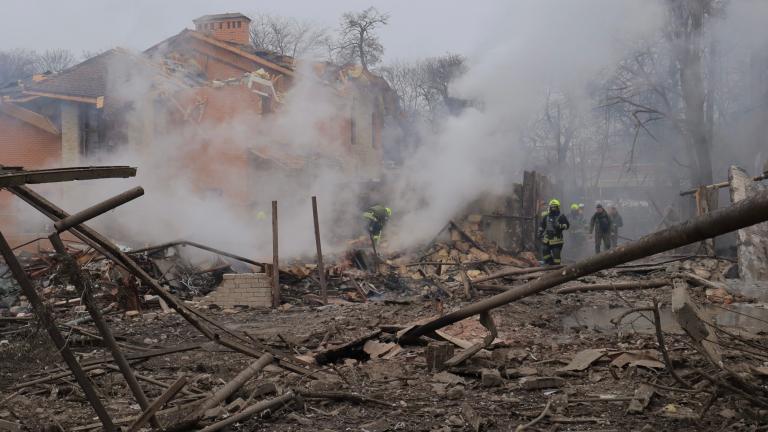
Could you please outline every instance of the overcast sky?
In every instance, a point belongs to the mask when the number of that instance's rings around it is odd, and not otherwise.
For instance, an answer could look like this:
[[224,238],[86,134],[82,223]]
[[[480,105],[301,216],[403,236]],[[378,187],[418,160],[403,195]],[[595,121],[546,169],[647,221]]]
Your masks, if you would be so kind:
[[79,55],[85,50],[94,51],[119,46],[143,50],[187,27],[192,28],[192,19],[202,15],[227,12],[241,12],[248,15],[261,11],[313,21],[330,28],[336,28],[341,14],[347,11],[360,11],[371,5],[391,15],[390,24],[380,32],[386,50],[385,60],[408,59],[454,52],[471,56],[471,51],[481,44],[490,22],[503,22],[503,16],[511,10],[508,0],[484,0],[473,2],[451,0],[217,0],[1,0],[0,5],[0,49],[23,48],[42,50],[49,48],[67,48]]

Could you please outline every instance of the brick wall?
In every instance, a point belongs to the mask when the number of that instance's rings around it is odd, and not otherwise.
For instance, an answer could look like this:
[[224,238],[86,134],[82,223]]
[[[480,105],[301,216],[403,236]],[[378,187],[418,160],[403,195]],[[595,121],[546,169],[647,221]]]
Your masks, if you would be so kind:
[[[260,96],[241,86],[226,86],[221,88],[203,87],[186,90],[174,95],[179,104],[186,109],[194,109],[188,119],[180,115],[181,111],[172,106],[169,111],[170,117],[165,133],[173,134],[176,129],[226,131],[233,127],[231,122],[238,122],[243,130],[233,133],[211,133],[190,134],[187,138],[189,148],[195,149],[179,156],[179,160],[186,168],[197,191],[201,193],[224,197],[233,204],[247,206],[250,196],[249,189],[254,186],[248,184],[248,174],[251,169],[248,146],[258,144],[257,126],[260,120],[261,104]],[[238,142],[237,138],[243,139],[251,136],[253,141],[248,143]],[[200,127],[193,129],[188,126],[190,122],[198,123]],[[197,101],[205,101],[204,105],[196,106]],[[246,130],[250,125],[254,126],[252,130]]]
[[243,274],[224,274],[222,282],[216,290],[201,300],[202,304],[214,304],[222,308],[232,308],[236,306],[241,305],[252,307],[271,307],[271,278],[265,273],[245,273]]
[[[61,148],[60,137],[0,112],[0,164],[11,166],[22,166],[28,169],[36,169],[59,166],[61,157]],[[19,244],[35,238],[35,233],[29,233],[21,228],[14,209],[14,200],[19,200],[6,191],[0,191],[0,229],[12,245]]]
[[58,165],[61,155],[61,146],[59,136],[50,133],[10,116],[0,113],[0,164],[11,166],[21,166],[32,169]]

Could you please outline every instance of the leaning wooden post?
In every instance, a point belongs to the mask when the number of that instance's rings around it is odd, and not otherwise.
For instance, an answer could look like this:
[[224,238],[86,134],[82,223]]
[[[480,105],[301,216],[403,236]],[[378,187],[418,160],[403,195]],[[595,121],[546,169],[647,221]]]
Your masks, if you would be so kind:
[[37,293],[6,240],[0,231],[0,252],[16,280],[35,311],[41,323],[46,329],[51,339],[72,372],[102,424],[104,430],[115,432],[116,428],[109,415],[100,400],[92,384],[68,346],[66,341],[58,329],[56,323]]
[[[121,351],[93,296],[91,282],[82,273],[74,259],[68,253],[58,233],[54,233],[49,236],[50,242],[63,261],[65,266],[69,273],[70,281],[81,297],[85,306],[100,334],[104,343],[112,354],[113,358],[141,409],[146,410],[150,405],[127,360]],[[159,424],[152,414],[148,418],[154,427],[159,428]]]
[[317,266],[319,277],[321,292],[321,296],[323,303],[327,303],[327,291],[324,268],[320,235],[319,223],[316,196],[312,196],[312,205],[314,225],[314,229],[317,253]]
[[278,224],[277,201],[272,201],[272,228],[273,250],[272,279],[272,307],[275,308],[279,307],[281,302],[279,278],[279,265],[278,242]]

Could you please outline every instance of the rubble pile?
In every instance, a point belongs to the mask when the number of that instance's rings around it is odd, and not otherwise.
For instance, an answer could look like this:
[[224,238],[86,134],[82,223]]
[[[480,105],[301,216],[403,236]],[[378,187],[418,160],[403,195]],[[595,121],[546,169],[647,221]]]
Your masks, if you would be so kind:
[[[417,250],[376,253],[357,247],[342,256],[326,257],[327,266],[295,261],[277,268],[198,243],[183,241],[126,251],[83,224],[96,210],[69,215],[22,186],[9,188],[71,231],[80,240],[71,242],[51,233],[52,250],[14,254],[1,235],[0,246],[6,264],[0,270],[4,310],[0,325],[0,430],[227,430],[496,431],[517,430],[761,430],[768,414],[768,341],[765,336],[768,308],[734,289],[740,269],[733,258],[674,254],[680,246],[763,221],[768,213],[768,193],[760,193],[729,208],[567,266],[540,266],[533,251],[512,254],[484,239],[475,217],[447,225],[435,239]],[[204,258],[186,248],[205,251]],[[278,286],[279,304],[272,303]]]

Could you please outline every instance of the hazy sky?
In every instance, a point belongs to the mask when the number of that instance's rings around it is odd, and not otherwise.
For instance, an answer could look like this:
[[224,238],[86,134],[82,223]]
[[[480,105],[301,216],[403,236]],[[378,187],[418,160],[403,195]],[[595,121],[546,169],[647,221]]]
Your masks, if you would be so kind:
[[0,49],[27,48],[42,50],[48,48],[67,48],[79,55],[83,50],[94,51],[119,46],[142,50],[192,25],[192,19],[205,14],[229,12],[241,12],[247,15],[261,11],[313,21],[330,28],[335,28],[342,13],[372,6],[391,15],[390,24],[380,32],[386,50],[385,59],[405,59],[442,54],[449,51],[471,56],[471,51],[482,43],[490,22],[503,23],[504,15],[512,10],[507,0],[485,0],[468,3],[464,1],[448,0],[258,0],[1,0]]

